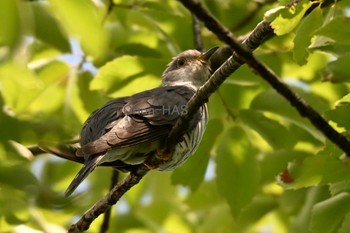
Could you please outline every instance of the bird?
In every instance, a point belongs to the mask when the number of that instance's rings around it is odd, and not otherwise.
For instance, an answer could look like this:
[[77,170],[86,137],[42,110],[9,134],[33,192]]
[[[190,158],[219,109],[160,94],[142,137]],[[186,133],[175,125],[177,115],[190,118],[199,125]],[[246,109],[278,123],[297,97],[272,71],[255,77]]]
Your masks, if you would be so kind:
[[[146,159],[158,153],[160,147],[181,115],[186,114],[186,104],[194,94],[209,78],[212,73],[210,65],[210,58],[219,47],[214,47],[204,52],[192,49],[181,52],[170,61],[162,75],[162,83],[160,87],[140,92],[130,96],[122,97],[111,100],[91,114],[83,125],[80,134],[80,147],[75,151],[76,161],[84,160],[84,165],[70,184],[65,192],[65,196],[70,196],[84,179],[98,166],[109,165],[121,171],[131,171],[135,165],[146,164]],[[195,152],[203,136],[208,120],[208,112],[207,105],[203,104],[190,122],[188,129],[181,140],[168,155],[163,155],[162,162],[155,167],[149,167],[161,171],[172,171],[178,167]]]

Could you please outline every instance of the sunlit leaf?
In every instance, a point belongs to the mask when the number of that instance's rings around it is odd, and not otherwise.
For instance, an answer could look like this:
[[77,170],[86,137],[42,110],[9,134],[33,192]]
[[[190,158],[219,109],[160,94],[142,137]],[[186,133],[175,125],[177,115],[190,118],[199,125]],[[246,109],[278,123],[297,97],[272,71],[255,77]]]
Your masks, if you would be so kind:
[[148,57],[159,58],[161,55],[158,50],[156,50],[139,43],[129,43],[120,46],[117,48],[118,52],[123,53],[121,54],[126,54],[134,56]]
[[346,233],[350,231],[350,213],[347,213],[344,218],[341,225],[338,230],[337,233]]
[[345,216],[348,218],[350,206],[350,193],[341,193],[337,195],[315,205],[312,211],[310,227],[311,232],[316,233],[328,233],[333,232],[337,230],[341,224]]
[[63,52],[70,52],[70,46],[68,40],[61,30],[58,24],[51,14],[48,11],[46,5],[42,4],[37,4],[33,3],[32,6],[35,23],[35,28],[34,26],[36,37],[45,42]]
[[346,161],[341,161],[338,157],[322,154],[312,156],[308,157],[302,161],[302,163],[297,161],[290,165],[289,170],[290,175],[293,179],[293,181],[288,183],[283,183],[286,187],[295,189],[303,187],[308,187],[318,185],[333,183],[341,180],[345,180],[350,178],[350,169]]
[[213,180],[209,180],[211,181],[204,182],[197,188],[199,189],[194,192],[190,192],[192,193],[187,197],[186,202],[189,206],[193,209],[199,210],[212,207],[220,204],[222,199],[218,192],[216,186],[216,182]]
[[350,82],[348,68],[350,60],[350,53],[344,54],[346,55],[341,56],[336,60],[327,64],[327,65],[324,69],[324,81],[330,81],[335,83],[340,82]]
[[[294,108],[281,96],[273,90],[268,90],[256,96],[256,98],[252,101],[251,106],[252,109],[271,112],[279,115],[284,117],[285,120],[289,120],[305,130],[315,137],[315,138],[323,142],[323,137],[318,130],[314,129],[316,128],[310,124],[306,119],[302,118],[295,108]],[[316,107],[322,109],[327,109],[323,102],[314,95],[308,95],[306,94],[302,97],[307,97],[308,102],[312,102],[311,106]]]
[[278,204],[272,197],[257,196],[245,209],[242,213],[237,222],[239,232],[243,232],[250,228],[252,226],[257,222],[265,215],[274,209],[277,208]]
[[118,97],[133,94],[148,89],[155,88],[161,84],[161,75],[167,63],[162,60],[150,58],[146,58],[127,56],[122,56],[124,57],[117,58],[103,66],[99,71],[95,79],[91,83],[91,90],[103,90],[113,97]]
[[[291,148],[295,145],[297,141],[293,134],[285,127],[278,122],[270,119],[264,116],[261,112],[252,110],[241,110],[238,115],[239,119],[253,130],[259,133],[273,148],[278,149],[286,149]],[[280,137],[280,135],[286,135],[286,137]]]
[[282,150],[280,151],[276,151],[269,153],[267,153],[263,159],[262,159],[260,167],[261,167],[261,177],[262,181],[267,182],[273,182],[277,176],[279,174],[285,169],[288,167],[288,163],[291,162],[303,160],[305,158],[309,156],[312,156],[312,154],[306,152],[294,150]]
[[58,16],[61,23],[64,28],[75,36],[80,40],[82,48],[86,51],[87,55],[92,56],[94,62],[98,63],[102,61],[106,55],[107,50],[108,46],[109,37],[107,31],[103,28],[102,21],[103,17],[102,13],[91,1],[79,0],[72,1],[68,0],[49,0],[52,7],[52,12]]
[[216,179],[220,193],[227,201],[231,209],[231,211],[234,217],[238,217],[243,209],[252,199],[256,192],[260,178],[258,165],[255,151],[249,142],[243,130],[238,127],[231,127],[224,135],[218,149],[216,160],[217,165],[216,168]]
[[14,188],[25,191],[25,189],[31,186],[35,186],[38,184],[37,180],[34,176],[28,169],[23,166],[19,166],[7,167],[2,166],[1,168],[0,166],[0,183],[3,185],[8,185]]
[[95,110],[100,107],[108,101],[108,99],[98,91],[94,91],[90,90],[90,84],[94,78],[89,72],[83,72],[85,73],[78,74],[77,85],[78,92],[78,96],[76,98],[77,101],[81,101],[80,105],[81,104],[82,104],[84,109],[83,112],[87,111],[85,112],[91,113]]
[[28,110],[30,109],[34,113],[38,112],[43,113],[43,112],[48,113],[56,111],[62,108],[64,102],[65,88],[59,83],[65,80],[69,72],[69,68],[67,64],[63,62],[57,61],[53,61],[37,70],[38,77],[42,82],[45,87],[40,93],[33,101],[33,103],[29,106]]
[[293,4],[283,7],[279,7],[269,11],[265,13],[265,19],[271,22],[271,25],[274,30],[275,34],[280,36],[286,34],[290,32],[297,26],[307,10],[311,7],[313,3],[309,1],[304,0],[294,4]]
[[19,9],[20,5],[18,1],[16,0],[4,0],[0,1],[0,47],[4,46],[6,49],[12,49],[16,45],[19,40],[21,35],[20,14]]
[[325,36],[330,38],[342,44],[350,44],[350,29],[349,27],[350,19],[345,17],[336,17],[317,31],[316,34]]
[[[312,187],[308,189],[290,190],[286,191],[286,195],[282,196],[284,208],[286,211],[291,210],[297,210],[295,221],[289,230],[291,232],[310,233],[310,221],[314,205],[329,198],[329,191],[326,186],[319,186],[315,187]],[[299,202],[303,202],[302,206]]]
[[342,181],[330,184],[329,187],[330,191],[333,196],[343,192],[350,192],[350,180],[345,180],[343,181]]
[[297,29],[296,31],[296,35],[294,39],[294,48],[293,52],[294,58],[299,65],[303,65],[307,62],[308,52],[308,46],[310,45],[313,35],[314,37],[313,32],[321,26],[322,22],[322,12],[320,8],[317,8],[311,12],[310,15],[308,15]]
[[350,129],[350,123],[347,119],[350,113],[350,103],[342,102],[342,103],[337,105],[335,109],[330,110],[326,112],[325,113],[325,117],[329,120],[331,120],[336,123],[338,127],[343,127],[348,130]]
[[17,64],[12,63],[8,63],[0,66],[0,80],[2,87],[2,94],[4,98],[6,103],[10,108],[13,111],[18,114],[26,112],[28,106],[37,96],[41,92],[43,88],[43,84],[41,80],[37,79],[33,73],[25,67]]

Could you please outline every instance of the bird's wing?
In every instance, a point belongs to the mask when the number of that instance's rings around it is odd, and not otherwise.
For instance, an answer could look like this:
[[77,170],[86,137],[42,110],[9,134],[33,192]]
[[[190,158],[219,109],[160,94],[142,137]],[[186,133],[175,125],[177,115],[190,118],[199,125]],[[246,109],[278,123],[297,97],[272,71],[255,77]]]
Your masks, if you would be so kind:
[[92,113],[86,121],[83,126],[80,135],[80,143],[82,146],[87,144],[98,139],[111,130],[117,121],[124,117],[124,113],[122,111],[123,106],[125,105],[128,97],[121,97],[123,98],[114,99],[108,102],[103,106]]
[[[108,103],[100,109],[94,112],[85,125],[83,129],[82,138],[89,139],[96,139],[84,144],[82,142],[82,148],[76,152],[78,156],[87,156],[105,153],[105,152],[114,148],[123,148],[138,145],[144,143],[162,139],[168,134],[171,128],[176,122],[178,118],[183,112],[188,101],[194,93],[193,89],[183,86],[175,86],[173,87],[161,87],[139,93],[121,100],[117,99]],[[201,117],[198,113],[192,125]],[[90,135],[94,132],[98,132],[98,136]],[[115,106],[119,110],[114,110]]]

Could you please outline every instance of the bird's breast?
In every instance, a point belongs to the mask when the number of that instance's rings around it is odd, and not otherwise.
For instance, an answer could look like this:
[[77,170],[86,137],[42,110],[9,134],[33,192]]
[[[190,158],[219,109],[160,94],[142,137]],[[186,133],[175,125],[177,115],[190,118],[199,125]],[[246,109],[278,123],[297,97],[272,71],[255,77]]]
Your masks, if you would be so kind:
[[184,136],[183,135],[183,140],[176,145],[172,155],[171,159],[162,163],[158,168],[159,171],[171,171],[175,169],[184,163],[190,156],[194,154],[198,147],[201,141],[207,125],[208,119],[208,114],[207,105],[205,104],[200,108],[201,113],[201,117],[198,121],[193,129],[186,132]]

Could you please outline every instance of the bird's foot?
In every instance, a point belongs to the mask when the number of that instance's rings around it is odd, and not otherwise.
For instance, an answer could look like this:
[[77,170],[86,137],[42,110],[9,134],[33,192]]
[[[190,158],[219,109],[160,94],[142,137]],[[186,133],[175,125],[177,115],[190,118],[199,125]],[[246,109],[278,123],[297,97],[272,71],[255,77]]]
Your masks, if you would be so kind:
[[158,168],[163,161],[167,161],[171,159],[172,157],[172,152],[170,151],[162,151],[159,147],[156,151],[156,155],[154,156],[158,159],[154,159],[150,158],[143,163],[148,169],[153,170]]
[[155,163],[151,161],[145,160],[147,161],[143,162],[143,165],[147,167],[149,170],[153,170],[158,168],[160,164],[159,162],[157,163]]
[[167,151],[163,151],[159,148],[157,148],[156,155],[157,158],[163,161],[167,161],[171,159],[172,157],[172,151],[166,150]]

